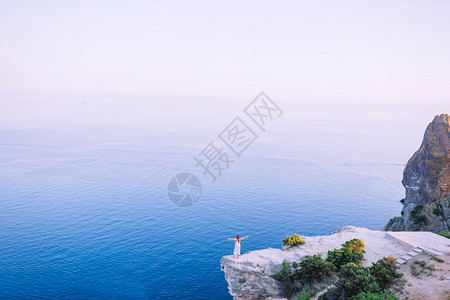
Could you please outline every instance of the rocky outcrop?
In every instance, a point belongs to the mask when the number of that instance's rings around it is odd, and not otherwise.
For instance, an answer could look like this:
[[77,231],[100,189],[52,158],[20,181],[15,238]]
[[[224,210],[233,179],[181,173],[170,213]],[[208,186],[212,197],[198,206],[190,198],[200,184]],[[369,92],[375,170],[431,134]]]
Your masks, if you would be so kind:
[[429,124],[425,132],[422,144],[419,149],[409,160],[404,170],[402,182],[405,188],[406,196],[403,200],[403,208],[401,212],[401,217],[396,217],[390,220],[383,230],[402,231],[406,230],[411,231],[423,230],[437,232],[450,230],[450,116],[447,114],[442,114],[435,117],[433,121]]
[[268,249],[252,252],[253,260],[248,260],[248,254],[245,254],[238,258],[234,258],[231,256],[224,256],[221,260],[221,266],[222,270],[225,274],[225,278],[229,285],[228,288],[230,294],[236,299],[267,299],[281,297],[281,288],[278,282],[270,276],[281,270],[281,266],[283,259],[282,250],[269,248]]
[[[225,278],[228,283],[229,292],[236,300],[241,299],[284,299],[282,289],[279,283],[272,276],[280,271],[284,260],[290,263],[298,262],[306,256],[311,256],[319,253],[325,259],[329,250],[338,249],[345,242],[354,238],[358,238],[364,240],[366,252],[362,263],[367,266],[376,261],[384,256],[392,255],[399,258],[406,254],[411,248],[388,237],[385,232],[366,229],[361,227],[346,226],[326,236],[304,237],[305,245],[282,249],[266,249],[248,252],[238,258],[234,258],[231,255],[222,257],[221,262],[221,269],[225,274]],[[327,285],[321,287],[317,287],[318,290],[327,290]]]
[[[279,249],[266,249],[248,252],[237,258],[230,255],[221,258],[221,269],[225,274],[225,278],[228,283],[229,293],[237,300],[251,299],[284,300],[283,287],[271,276],[281,271],[283,261],[286,261],[292,265],[305,257],[317,254],[326,259],[329,250],[341,248],[342,244],[354,238],[361,239],[365,245],[365,253],[361,263],[365,266],[369,266],[383,257],[392,256],[397,259],[404,281],[393,288],[401,299],[447,299],[450,294],[450,246],[447,239],[431,232],[388,232],[368,229],[363,227],[345,226],[327,236],[303,237],[305,244],[289,248]],[[411,267],[417,267],[417,261],[427,260],[430,265],[436,263],[436,256],[444,261],[438,263],[434,272],[419,278],[411,273]],[[311,300],[315,300],[336,282],[330,284],[323,282],[316,285],[312,288],[318,292]],[[297,295],[293,295],[291,299],[297,299]]]

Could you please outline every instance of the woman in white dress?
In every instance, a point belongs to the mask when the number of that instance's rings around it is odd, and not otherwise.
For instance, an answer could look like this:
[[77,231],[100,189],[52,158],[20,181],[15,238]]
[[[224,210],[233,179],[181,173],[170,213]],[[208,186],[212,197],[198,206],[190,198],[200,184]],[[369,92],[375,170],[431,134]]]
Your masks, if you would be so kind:
[[244,239],[249,237],[248,236],[244,237],[241,238],[238,234],[236,239],[232,238],[228,238],[228,240],[233,240],[235,241],[235,245],[233,255],[233,257],[239,257],[240,255],[240,250],[241,246],[240,241]]

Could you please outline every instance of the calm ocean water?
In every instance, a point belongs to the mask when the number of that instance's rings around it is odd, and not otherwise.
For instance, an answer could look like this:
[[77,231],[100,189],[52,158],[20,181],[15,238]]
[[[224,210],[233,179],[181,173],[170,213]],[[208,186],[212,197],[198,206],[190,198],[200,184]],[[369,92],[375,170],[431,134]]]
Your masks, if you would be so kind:
[[[401,182],[403,166],[419,146],[426,126],[436,114],[445,112],[442,107],[381,104],[344,104],[276,101],[285,114],[270,124],[267,132],[257,132],[260,136],[214,183],[196,167],[193,159],[210,141],[219,141],[217,136],[252,99],[245,99],[228,104],[192,100],[187,102],[114,99],[22,97],[2,96],[0,128],[0,298],[207,299],[230,299],[219,258],[232,253],[234,244],[226,239],[238,234],[251,236],[242,243],[242,252],[271,247],[280,247],[285,234],[324,235],[344,225],[362,226],[380,230],[388,219],[399,214],[404,191]],[[177,207],[168,200],[167,185],[171,177],[180,172],[192,172],[202,181],[203,191],[200,201],[191,207]]]

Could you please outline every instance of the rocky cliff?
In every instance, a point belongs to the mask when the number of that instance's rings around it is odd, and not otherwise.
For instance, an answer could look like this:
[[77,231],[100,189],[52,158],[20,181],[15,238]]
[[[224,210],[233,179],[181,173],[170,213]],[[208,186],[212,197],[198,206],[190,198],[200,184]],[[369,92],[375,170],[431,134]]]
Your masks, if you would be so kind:
[[[391,239],[387,238],[384,231],[374,231],[360,227],[346,226],[326,236],[303,237],[305,244],[300,246],[281,249],[266,249],[249,252],[238,258],[233,258],[231,255],[222,257],[221,262],[221,269],[225,274],[225,278],[228,283],[229,293],[236,299],[285,299],[279,282],[272,278],[273,275],[281,270],[283,260],[290,263],[298,262],[306,256],[318,254],[325,258],[329,250],[340,248],[342,243],[353,238],[359,238],[363,240],[366,246],[366,252],[363,264],[368,265],[384,256],[395,255],[393,256],[400,257],[409,251],[408,247],[397,243]],[[317,290],[326,290],[327,286],[321,286]]]
[[[271,276],[281,271],[283,261],[290,263],[298,262],[305,257],[317,254],[323,258],[327,258],[327,251],[340,248],[343,243],[354,238],[363,240],[366,252],[362,264],[368,266],[385,256],[391,255],[398,259],[404,278],[409,284],[396,288],[401,299],[439,299],[447,299],[446,295],[450,295],[449,285],[450,281],[450,246],[445,238],[430,232],[386,232],[351,226],[345,226],[327,236],[303,237],[304,245],[280,249],[266,249],[248,252],[237,258],[230,255],[221,258],[221,268],[224,273],[228,286],[229,293],[237,300],[247,299],[251,300],[258,299],[272,300],[279,299],[286,299],[279,281],[277,281]],[[411,268],[417,260],[427,260],[432,264],[437,262],[432,259],[432,255],[437,255],[446,261],[437,266],[433,274],[418,279],[411,274]],[[325,282],[316,284],[313,288],[319,293],[311,299],[317,299],[320,294],[324,292],[333,285]],[[294,295],[292,299],[297,299]]]
[[403,208],[401,212],[401,217],[396,217],[390,220],[386,225],[384,230],[400,231],[406,230],[411,231],[424,230],[436,232],[450,230],[450,124],[450,116],[447,114],[442,114],[435,117],[433,121],[428,125],[424,135],[423,141],[420,147],[409,160],[404,170],[402,182],[406,191],[406,197],[402,200],[403,204]]

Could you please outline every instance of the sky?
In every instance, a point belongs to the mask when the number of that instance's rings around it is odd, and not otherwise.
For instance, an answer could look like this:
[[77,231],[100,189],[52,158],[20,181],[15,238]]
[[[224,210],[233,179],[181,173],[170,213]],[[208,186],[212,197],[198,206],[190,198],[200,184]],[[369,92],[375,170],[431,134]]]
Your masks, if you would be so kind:
[[450,1],[426,0],[382,1],[97,1],[8,1],[0,0],[0,95],[95,95],[167,97],[175,99],[251,99],[261,90],[277,97],[294,101],[301,100],[414,103],[448,103],[450,96]]

